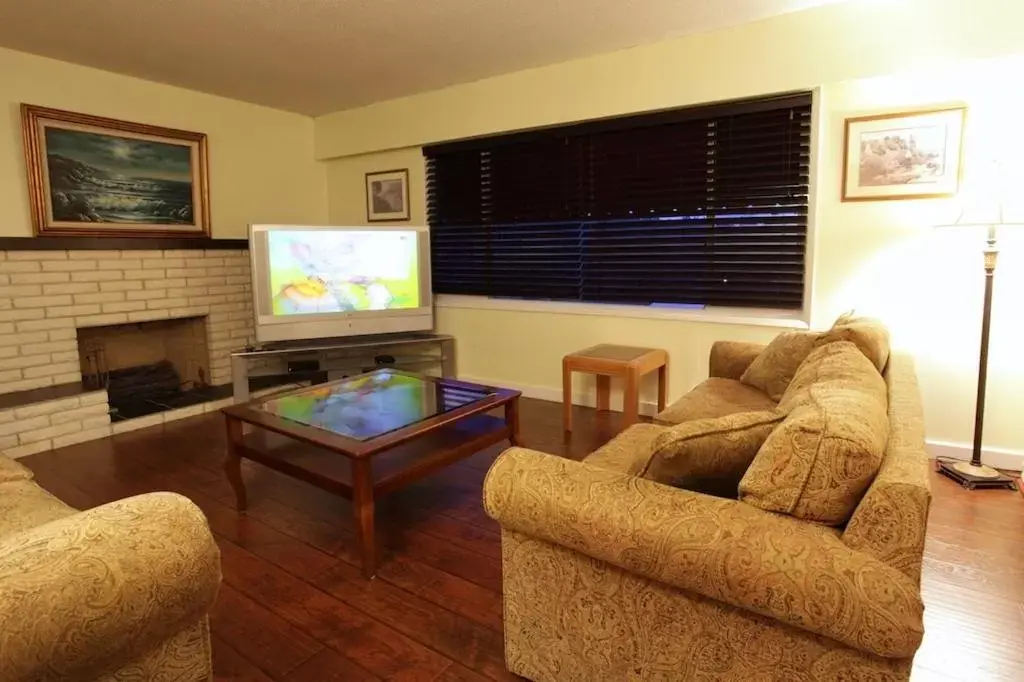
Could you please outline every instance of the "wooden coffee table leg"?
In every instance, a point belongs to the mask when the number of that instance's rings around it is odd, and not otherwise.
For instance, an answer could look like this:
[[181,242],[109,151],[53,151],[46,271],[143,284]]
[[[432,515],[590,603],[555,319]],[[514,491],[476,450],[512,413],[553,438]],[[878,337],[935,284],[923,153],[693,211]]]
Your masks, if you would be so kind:
[[563,363],[563,428],[566,433],[571,432],[572,428],[572,370],[567,361]]
[[377,550],[374,526],[374,507],[373,484],[370,461],[366,459],[352,459],[352,470],[353,507],[360,551],[363,577],[369,579],[374,576],[377,565]]
[[639,372],[630,370],[626,373],[623,409],[623,428],[627,428],[638,421],[639,399]]
[[509,402],[505,404],[505,417],[506,423],[510,430],[509,442],[513,446],[518,446],[522,444],[519,435],[519,411],[518,398],[514,398]]
[[242,511],[247,510],[247,497],[244,483],[241,473],[241,458],[239,450],[243,437],[243,423],[239,420],[225,415],[227,439],[227,452],[224,467],[227,477],[235,493],[237,510]]
[[666,360],[665,364],[658,368],[658,411],[659,413],[665,410],[667,400],[668,384],[668,361]]

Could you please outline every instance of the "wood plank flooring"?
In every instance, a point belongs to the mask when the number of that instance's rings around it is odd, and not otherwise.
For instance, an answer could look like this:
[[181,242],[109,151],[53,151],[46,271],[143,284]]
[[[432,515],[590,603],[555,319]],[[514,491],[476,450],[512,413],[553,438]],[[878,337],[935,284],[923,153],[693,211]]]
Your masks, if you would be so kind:
[[[384,546],[377,579],[367,582],[360,577],[349,503],[254,464],[244,466],[251,508],[244,517],[235,511],[233,495],[221,469],[225,446],[220,415],[208,415],[24,458],[40,484],[75,507],[88,508],[130,495],[168,489],[189,496],[206,514],[223,552],[224,583],[211,617],[216,675],[222,681],[357,682],[380,680],[467,682],[515,680],[503,663],[500,546],[499,527],[483,513],[480,488],[487,469],[502,447],[491,448],[386,499],[378,507],[378,533]],[[915,661],[914,681],[1024,681],[1024,498],[1006,491],[966,491],[936,474],[923,581],[927,635]],[[563,443],[559,404],[523,399],[522,432],[526,446],[573,458],[584,456],[617,432],[618,416],[577,407],[572,442]]]

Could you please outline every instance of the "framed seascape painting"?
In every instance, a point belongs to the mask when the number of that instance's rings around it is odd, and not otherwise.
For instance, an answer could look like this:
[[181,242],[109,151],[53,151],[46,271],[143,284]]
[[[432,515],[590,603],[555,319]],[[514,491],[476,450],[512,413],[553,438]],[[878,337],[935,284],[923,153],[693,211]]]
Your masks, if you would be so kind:
[[845,121],[845,138],[842,201],[932,198],[950,196],[957,192],[960,178],[961,147],[965,108],[954,108],[850,118]]
[[23,104],[21,108],[31,207],[35,232],[39,236],[148,236],[209,237],[210,227],[206,135]]
[[368,222],[397,221],[409,220],[410,214],[408,187],[408,169],[366,173],[367,218]]

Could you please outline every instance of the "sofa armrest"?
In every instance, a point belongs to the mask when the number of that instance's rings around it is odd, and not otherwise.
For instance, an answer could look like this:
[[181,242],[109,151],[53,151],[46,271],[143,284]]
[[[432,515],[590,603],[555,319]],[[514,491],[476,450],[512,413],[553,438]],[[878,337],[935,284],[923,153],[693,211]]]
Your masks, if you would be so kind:
[[0,678],[7,682],[90,679],[133,660],[161,642],[199,621],[213,605],[221,578],[219,552],[201,511],[185,497],[170,493],[155,493],[124,499],[0,539]]
[[506,529],[551,542],[642,576],[755,612],[838,641],[862,651],[893,658],[909,657],[917,650],[923,634],[923,605],[918,587],[907,576],[872,557],[847,547],[831,529],[766,512],[737,501],[710,497],[534,451],[514,447],[501,455],[490,469],[484,487],[485,510]]
[[762,344],[730,341],[718,341],[713,343],[709,358],[709,376],[739,380],[747,368],[766,346]]

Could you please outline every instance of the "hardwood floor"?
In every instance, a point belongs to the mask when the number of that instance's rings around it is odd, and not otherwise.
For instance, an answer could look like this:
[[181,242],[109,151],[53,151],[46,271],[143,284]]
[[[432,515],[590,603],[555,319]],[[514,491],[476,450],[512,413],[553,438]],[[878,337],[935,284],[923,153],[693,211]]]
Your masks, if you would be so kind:
[[[506,672],[503,662],[500,545],[499,527],[482,511],[481,488],[486,471],[502,447],[488,449],[386,499],[378,507],[378,533],[384,545],[377,579],[368,582],[361,579],[349,502],[248,462],[243,466],[251,510],[244,516],[235,512],[233,494],[220,466],[226,449],[220,415],[208,415],[24,458],[40,484],[70,504],[83,509],[147,491],[170,490],[185,494],[204,510],[222,550],[224,583],[211,617],[217,680],[304,682],[395,680],[449,682],[520,679]],[[923,583],[927,634],[915,661],[914,680],[1022,680],[1024,669],[1024,497],[1005,491],[966,491],[935,474]],[[563,444],[559,404],[523,399],[521,421],[525,446],[580,459],[616,432],[618,417],[577,407],[572,442]]]

